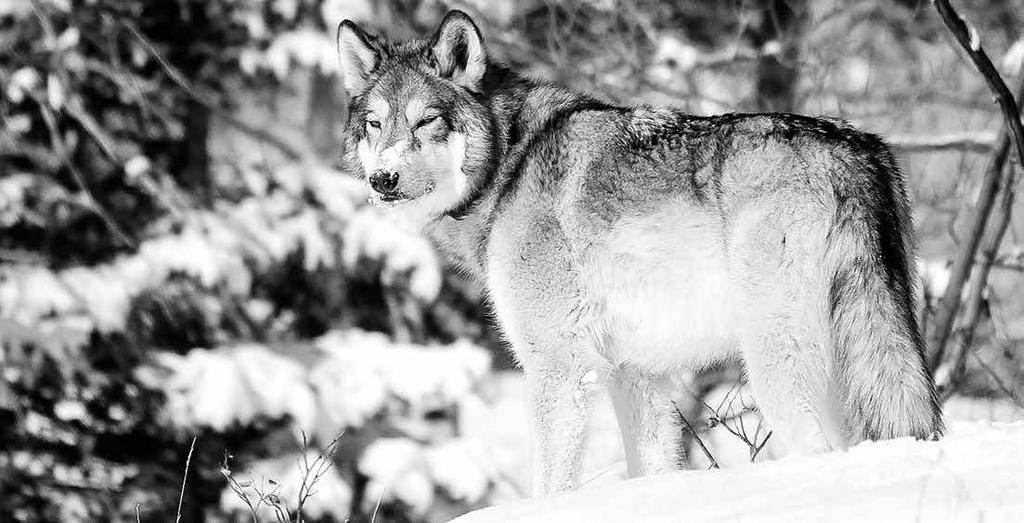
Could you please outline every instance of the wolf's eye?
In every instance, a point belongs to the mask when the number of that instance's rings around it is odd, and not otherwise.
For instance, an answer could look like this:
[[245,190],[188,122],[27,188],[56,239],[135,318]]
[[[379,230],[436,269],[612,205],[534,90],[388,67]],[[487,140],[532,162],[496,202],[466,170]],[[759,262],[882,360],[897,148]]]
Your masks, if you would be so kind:
[[379,121],[371,120],[366,120],[366,126],[368,130],[370,129],[379,130],[381,125]]
[[415,125],[415,130],[426,126],[439,120],[440,115],[435,115],[424,118]]

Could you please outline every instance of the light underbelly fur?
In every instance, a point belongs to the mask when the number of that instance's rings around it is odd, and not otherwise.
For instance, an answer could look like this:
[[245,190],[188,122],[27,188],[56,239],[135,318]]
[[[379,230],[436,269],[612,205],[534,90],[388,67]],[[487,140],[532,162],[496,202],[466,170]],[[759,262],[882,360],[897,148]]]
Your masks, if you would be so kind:
[[733,305],[733,291],[719,219],[684,204],[667,205],[651,214],[619,220],[582,269],[588,297],[596,306],[598,324],[603,328],[602,356],[613,365],[630,364],[651,372],[665,372],[677,369],[692,369],[728,356],[736,351],[734,334],[738,314]]

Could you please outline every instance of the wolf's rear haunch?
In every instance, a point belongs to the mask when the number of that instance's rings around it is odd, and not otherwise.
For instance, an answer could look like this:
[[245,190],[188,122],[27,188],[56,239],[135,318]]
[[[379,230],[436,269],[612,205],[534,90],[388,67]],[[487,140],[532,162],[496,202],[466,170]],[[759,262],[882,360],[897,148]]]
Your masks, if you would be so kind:
[[588,415],[597,386],[606,385],[616,410],[631,476],[677,469],[684,453],[676,408],[676,378],[721,359],[741,357],[758,407],[773,431],[770,446],[780,452],[803,453],[845,448],[862,440],[906,436],[924,438],[941,432],[941,420],[915,317],[912,230],[903,179],[892,155],[880,139],[839,122],[786,114],[692,116],[673,109],[616,106],[555,84],[526,78],[490,60],[480,30],[465,13],[451,12],[431,37],[396,43],[369,34],[347,20],[338,28],[339,49],[351,103],[344,158],[352,171],[366,178],[371,203],[429,234],[452,259],[487,288],[497,320],[525,371],[533,414],[535,492],[547,493],[576,487]]

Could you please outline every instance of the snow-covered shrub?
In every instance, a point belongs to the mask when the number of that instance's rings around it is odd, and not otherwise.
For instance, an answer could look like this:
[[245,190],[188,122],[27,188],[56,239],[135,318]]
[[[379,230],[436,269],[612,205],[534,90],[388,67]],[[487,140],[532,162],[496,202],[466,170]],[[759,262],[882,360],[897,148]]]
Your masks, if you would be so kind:
[[423,450],[428,472],[435,483],[454,500],[470,505],[475,505],[484,500],[497,476],[493,462],[486,450],[479,442],[464,438],[440,443]]
[[391,286],[399,284],[403,278],[408,278],[407,286],[412,295],[427,303],[434,301],[440,292],[442,281],[441,267],[434,249],[428,241],[421,236],[405,231],[373,208],[366,207],[357,212],[346,230],[344,238],[344,264],[351,269],[366,258],[381,263],[381,280],[383,284]]
[[[181,474],[193,433],[199,437],[185,494],[186,521],[216,508],[207,494],[225,488],[216,468],[224,451],[235,454],[238,465],[289,484],[291,471],[260,469],[262,463],[296,458],[281,451],[309,435],[313,453],[343,433],[339,463],[356,464],[361,447],[379,435],[441,442],[457,421],[457,405],[471,396],[491,365],[487,354],[458,336],[479,334],[466,326],[481,315],[449,286],[436,253],[424,238],[398,230],[366,207],[366,183],[330,166],[303,144],[289,149],[289,136],[276,141],[279,113],[272,125],[245,124],[264,92],[289,90],[305,75],[333,81],[337,68],[332,31],[342,18],[369,19],[379,10],[375,3],[355,0],[171,2],[93,2],[18,2],[0,7],[0,39],[15,52],[0,62],[0,225],[4,255],[0,273],[0,420],[14,419],[4,443],[39,460],[16,460],[0,479],[15,478],[17,489],[0,497],[0,520],[14,519],[10,509],[39,520],[132,519],[138,501],[142,520],[165,520],[174,515]],[[321,487],[340,504],[305,510],[309,517],[346,518],[349,497],[362,501],[368,494],[340,469]],[[103,474],[87,474],[74,483],[53,470],[84,470],[96,460],[112,471],[129,470],[111,482],[92,481]],[[236,131],[244,137],[236,151],[224,137]],[[427,480],[431,500],[438,484]]]
[[[314,428],[315,416],[313,392],[306,381],[306,369],[294,360],[275,353],[265,347],[253,343],[215,350],[194,349],[184,356],[167,353],[158,354],[157,361],[170,372],[167,378],[154,380],[167,397],[165,414],[168,424],[179,427],[206,427],[222,433],[233,425],[245,426],[258,418],[290,418],[297,431],[311,432]],[[151,368],[142,371],[157,372]]]
[[411,508],[414,513],[423,515],[429,507],[435,494],[435,487],[451,500],[469,506],[475,506],[485,499],[497,479],[497,473],[485,450],[478,442],[461,438],[433,444],[422,444],[403,438],[380,438],[370,445],[359,459],[358,470],[369,479],[366,503],[397,501]]
[[360,427],[395,401],[399,407],[391,411],[416,418],[429,411],[453,408],[466,396],[474,393],[474,386],[490,371],[490,356],[485,350],[462,341],[446,346],[431,347],[392,343],[384,335],[353,330],[326,334],[315,342],[323,351],[305,364],[262,345],[246,344],[215,349],[193,349],[183,356],[170,353],[158,353],[155,365],[142,367],[139,371],[144,383],[162,391],[167,397],[165,416],[169,424],[180,427],[208,427],[221,432],[233,425],[246,425],[258,418],[289,418],[296,430],[321,436],[320,441],[326,443],[347,429]]
[[[476,385],[490,371],[490,355],[483,349],[462,340],[449,345],[426,346],[393,342],[386,335],[352,329],[329,332],[314,341],[310,351],[302,351],[302,358],[253,343],[214,349],[194,349],[183,355],[159,353],[154,363],[137,370],[141,382],[162,392],[167,399],[159,417],[168,426],[187,431],[206,430],[225,432],[251,426],[260,420],[286,420],[297,440],[306,442],[306,434],[314,436],[308,441],[319,449],[358,435],[367,424],[384,425],[403,435],[374,440],[363,453],[357,456],[359,473],[369,478],[362,498],[365,510],[372,510],[377,503],[399,502],[414,515],[424,515],[434,502],[435,489],[440,489],[450,500],[470,506],[480,503],[489,492],[496,473],[480,444],[467,440],[450,440],[431,432],[425,419],[430,412],[457,411],[458,405],[476,394]],[[281,458],[250,463],[245,486],[259,485],[262,492],[281,486],[277,495],[292,505],[299,479]],[[239,485],[231,485],[222,493],[221,506],[230,512],[247,508],[236,491]]]

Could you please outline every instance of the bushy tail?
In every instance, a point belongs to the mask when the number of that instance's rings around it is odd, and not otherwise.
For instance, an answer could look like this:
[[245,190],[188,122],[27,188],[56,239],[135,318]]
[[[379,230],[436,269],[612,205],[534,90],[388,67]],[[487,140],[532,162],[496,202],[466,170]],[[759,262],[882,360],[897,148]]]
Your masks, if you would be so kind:
[[835,358],[835,377],[843,404],[845,424],[850,444],[866,439],[883,439],[908,436],[927,438],[942,433],[942,424],[932,378],[925,364],[924,345],[913,306],[913,265],[907,262],[913,247],[903,227],[910,227],[905,202],[895,202],[895,208],[873,211],[849,201],[840,208],[829,234],[823,267],[826,281],[831,282],[828,297],[828,312]]

